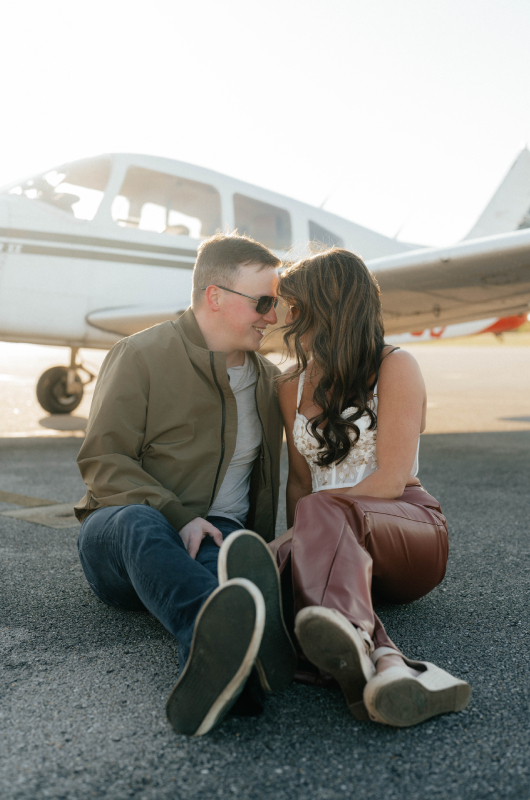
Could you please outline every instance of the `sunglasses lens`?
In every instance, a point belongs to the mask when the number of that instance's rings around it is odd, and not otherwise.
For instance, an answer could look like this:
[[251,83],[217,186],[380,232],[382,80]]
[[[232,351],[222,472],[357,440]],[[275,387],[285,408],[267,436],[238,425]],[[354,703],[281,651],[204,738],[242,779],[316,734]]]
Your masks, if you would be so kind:
[[265,314],[269,312],[274,305],[275,310],[278,304],[278,299],[270,296],[261,296],[258,300],[256,307],[257,313],[261,314]]

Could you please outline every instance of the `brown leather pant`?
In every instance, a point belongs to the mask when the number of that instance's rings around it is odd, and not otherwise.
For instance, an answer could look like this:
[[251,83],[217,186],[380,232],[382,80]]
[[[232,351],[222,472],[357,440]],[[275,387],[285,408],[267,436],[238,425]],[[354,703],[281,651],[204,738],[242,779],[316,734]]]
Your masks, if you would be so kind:
[[408,486],[400,498],[390,499],[349,495],[327,491],[312,494],[300,500],[297,505],[292,535],[280,537],[269,545],[275,554],[286,596],[293,589],[286,616],[292,620],[298,611],[307,606],[315,605],[339,610],[351,623],[369,633],[376,648],[382,646],[395,647],[373,609],[373,600],[385,602],[406,603],[424,596],[441,582],[445,574],[448,552],[447,524],[438,502],[420,486]]

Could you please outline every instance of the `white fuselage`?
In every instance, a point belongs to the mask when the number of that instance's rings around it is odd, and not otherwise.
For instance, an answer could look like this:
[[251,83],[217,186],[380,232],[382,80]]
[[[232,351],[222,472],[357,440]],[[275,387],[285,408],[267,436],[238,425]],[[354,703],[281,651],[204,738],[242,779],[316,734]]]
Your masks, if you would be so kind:
[[[138,155],[111,154],[68,164],[0,190],[0,339],[7,341],[107,349],[120,339],[164,320],[177,318],[190,304],[193,268],[198,246],[206,235],[235,230],[245,233],[269,247],[285,262],[310,254],[315,240],[325,247],[335,244],[360,254],[381,276],[383,309],[388,315],[388,334],[408,337],[407,330],[445,324],[439,336],[459,335],[453,324],[491,315],[495,307],[485,302],[482,315],[474,302],[490,278],[476,278],[477,289],[458,288],[460,308],[445,314],[440,297],[449,296],[446,287],[432,288],[436,264],[453,258],[391,239],[325,211],[200,167],[168,159]],[[508,314],[521,313],[528,301],[525,295],[512,301],[511,296],[497,305]],[[405,285],[404,265],[419,263],[418,278],[412,276],[414,293]],[[490,319],[472,326],[480,331],[492,324]],[[475,247],[488,250],[493,246],[483,240]],[[493,275],[493,282],[506,280]],[[467,242],[464,249],[476,246]]]
[[[178,316],[190,303],[192,270],[201,237],[192,230],[179,234],[143,229],[128,220],[125,225],[116,220],[113,209],[131,167],[209,187],[217,193],[220,210],[216,230],[227,231],[237,228],[234,195],[262,203],[264,208],[276,208],[289,217],[290,228],[289,257],[300,257],[308,252],[309,222],[330,232],[335,238],[324,244],[337,242],[370,258],[402,252],[413,246],[395,241],[336,216],[296,201],[195,166],[166,159],[144,156],[111,155],[110,174],[94,219],[78,219],[72,211],[22,194],[3,192],[0,196],[0,340],[99,348],[107,348],[120,338],[162,320]],[[269,222],[255,215],[252,223],[267,232]],[[275,250],[281,258],[286,259],[286,246]]]

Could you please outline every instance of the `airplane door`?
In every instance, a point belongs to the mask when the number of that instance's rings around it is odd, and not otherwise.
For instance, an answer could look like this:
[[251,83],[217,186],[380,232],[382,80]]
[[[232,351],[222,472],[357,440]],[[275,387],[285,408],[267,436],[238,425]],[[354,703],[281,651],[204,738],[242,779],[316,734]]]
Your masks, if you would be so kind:
[[90,305],[92,309],[111,305],[104,298],[120,292],[120,305],[139,303],[154,304],[173,302],[181,309],[189,306],[192,283],[192,271],[199,243],[203,238],[221,230],[221,198],[217,189],[212,185],[171,174],[132,165],[127,170],[120,189],[111,206],[111,218],[116,238],[122,240],[131,257],[128,265],[126,281],[116,279],[121,270],[108,267],[97,269],[98,279],[92,283]]

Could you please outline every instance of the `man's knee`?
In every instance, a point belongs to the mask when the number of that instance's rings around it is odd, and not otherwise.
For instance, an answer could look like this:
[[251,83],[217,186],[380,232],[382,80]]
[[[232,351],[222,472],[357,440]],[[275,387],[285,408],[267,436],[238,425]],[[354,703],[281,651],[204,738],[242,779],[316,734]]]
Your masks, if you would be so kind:
[[146,505],[133,504],[122,506],[103,506],[91,512],[87,518],[83,522],[82,528],[91,530],[104,528],[108,526],[117,524],[131,527],[134,524],[150,522],[155,524],[157,520],[167,522],[161,512]]
[[104,507],[92,513],[82,525],[78,544],[80,555],[89,558],[95,554],[99,554],[102,549],[106,551],[115,549],[122,554],[132,555],[146,546],[149,547],[155,541],[171,540],[184,548],[182,541],[176,530],[166,519],[161,512],[146,505],[134,504],[120,507]]
[[161,551],[168,550],[175,555],[175,546],[185,554],[186,549],[181,538],[176,530],[159,511],[148,506],[139,504],[126,506],[120,509],[116,522],[121,550],[126,563],[130,563],[131,559],[136,560],[150,557],[154,551]]
[[121,507],[116,516],[116,522],[121,526],[127,529],[133,529],[148,526],[158,527],[174,531],[173,527],[169,523],[161,512],[147,505],[133,504]]

